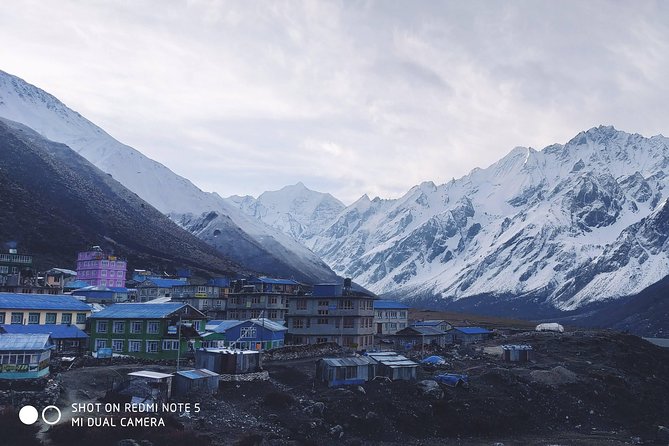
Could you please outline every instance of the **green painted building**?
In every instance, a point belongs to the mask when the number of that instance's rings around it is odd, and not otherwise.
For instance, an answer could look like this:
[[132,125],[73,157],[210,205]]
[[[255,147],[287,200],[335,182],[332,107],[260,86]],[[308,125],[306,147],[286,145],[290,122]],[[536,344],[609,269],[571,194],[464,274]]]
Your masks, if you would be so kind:
[[176,359],[178,355],[182,356],[191,349],[194,341],[199,338],[198,330],[204,331],[205,315],[190,305],[181,303],[118,303],[110,306],[90,316],[90,347],[93,352],[98,352],[102,349],[110,349],[115,354],[157,359]]

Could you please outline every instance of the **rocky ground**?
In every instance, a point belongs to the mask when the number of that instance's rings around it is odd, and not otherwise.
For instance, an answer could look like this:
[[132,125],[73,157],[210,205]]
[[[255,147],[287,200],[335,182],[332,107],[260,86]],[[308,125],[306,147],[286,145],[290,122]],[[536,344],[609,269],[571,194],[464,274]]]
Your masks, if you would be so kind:
[[[466,348],[448,348],[439,352],[448,363],[438,368],[419,368],[417,382],[393,382],[377,381],[341,389],[330,389],[314,381],[316,357],[309,357],[293,352],[264,363],[270,377],[269,381],[221,383],[218,395],[201,398],[202,412],[169,419],[167,428],[134,430],[53,428],[40,437],[46,445],[76,444],[115,445],[125,438],[134,438],[136,444],[160,446],[173,444],[230,445],[394,445],[405,444],[428,445],[454,444],[459,445],[590,445],[669,444],[669,416],[669,350],[658,348],[634,336],[603,331],[577,331],[561,334],[528,332],[498,337],[486,343]],[[122,364],[112,366],[76,368],[61,372],[59,379],[64,389],[58,404],[100,400],[115,379],[134,369],[171,370],[170,365]],[[533,345],[535,353],[534,361],[524,364],[503,362],[499,354],[499,346],[508,343]],[[470,379],[469,388],[451,388],[436,384],[430,378],[441,372],[466,373]],[[337,354],[333,349],[326,349],[326,355]]]

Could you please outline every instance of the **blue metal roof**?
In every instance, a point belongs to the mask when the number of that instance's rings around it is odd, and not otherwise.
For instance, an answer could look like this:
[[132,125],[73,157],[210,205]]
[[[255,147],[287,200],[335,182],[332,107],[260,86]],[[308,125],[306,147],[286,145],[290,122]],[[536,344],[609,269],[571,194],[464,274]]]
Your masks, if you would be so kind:
[[174,286],[185,285],[189,284],[186,280],[173,279],[151,278],[142,282],[138,287],[149,287],[153,286],[161,288],[170,288]]
[[248,281],[251,283],[260,283],[269,284],[290,285],[299,285],[299,282],[296,281],[291,279],[279,279],[264,277],[259,277],[254,280]]
[[206,378],[217,377],[220,375],[207,369],[196,369],[194,370],[178,371],[177,374],[193,380]]
[[83,302],[71,296],[65,295],[50,295],[28,294],[6,293],[0,293],[0,309],[23,310],[60,310],[83,311],[90,311],[90,308]]
[[492,332],[486,329],[479,327],[454,327],[454,330],[457,330],[465,334],[491,334]]
[[374,300],[374,309],[408,309],[410,308],[406,305],[402,303],[390,300]]
[[438,326],[448,322],[441,320],[424,320],[422,321],[416,321],[411,324],[413,326]]
[[82,280],[74,280],[64,285],[64,288],[73,289],[77,289],[84,288],[88,286],[90,286],[90,284]]
[[60,324],[45,324],[41,325],[35,324],[22,325],[14,324],[6,324],[4,325],[0,325],[0,331],[3,330],[7,333],[26,334],[50,334],[53,340],[54,339],[87,338],[87,334],[74,325]]
[[0,334],[0,351],[35,351],[44,350],[52,347],[53,345],[48,334],[23,334],[7,333],[5,334]]
[[178,310],[187,305],[182,303],[162,303],[158,304],[146,303],[116,303],[92,315],[91,318],[102,319],[124,319],[128,318],[145,319],[157,319],[166,318],[173,313],[177,312]]
[[[211,328],[212,331],[218,333],[224,333],[229,329],[234,327],[244,322],[240,320],[222,320],[215,326]],[[206,324],[206,330],[212,325],[211,322]]]

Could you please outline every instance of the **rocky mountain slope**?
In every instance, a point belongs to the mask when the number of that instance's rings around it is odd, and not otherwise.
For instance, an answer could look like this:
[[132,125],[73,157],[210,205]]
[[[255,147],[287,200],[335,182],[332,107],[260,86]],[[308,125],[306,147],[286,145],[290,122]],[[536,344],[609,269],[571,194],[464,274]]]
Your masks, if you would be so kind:
[[0,118],[0,204],[3,210],[0,216],[0,241],[15,241],[22,251],[34,254],[35,268],[42,269],[56,266],[73,268],[77,251],[93,245],[104,245],[113,249],[119,255],[128,258],[129,267],[150,267],[159,270],[172,270],[176,267],[187,266],[204,274],[219,274],[247,272],[222,254],[178,226],[150,205],[65,145],[50,141],[23,125]]
[[161,164],[148,158],[138,151],[117,141],[97,126],[66,106],[55,97],[15,76],[0,71],[0,116],[26,125],[48,139],[65,144],[163,213],[168,215],[176,222],[215,247],[238,263],[250,269],[270,274],[291,277],[309,282],[314,282],[335,279],[335,274],[319,258],[306,248],[281,232],[241,212],[237,207],[214,193],[203,192],[188,180],[179,176]]
[[[450,302],[459,310],[470,310],[482,305],[517,307],[535,306],[522,314],[553,314],[555,309],[563,311],[574,310],[590,303],[636,294],[669,274],[667,200],[669,156],[669,139],[659,136],[649,138],[602,126],[580,133],[564,145],[555,144],[540,151],[519,146],[488,168],[476,169],[462,178],[440,185],[429,182],[416,186],[397,200],[370,199],[366,196],[341,211],[329,226],[313,225],[321,231],[296,231],[282,222],[290,220],[290,216],[265,217],[256,204],[248,212],[296,237],[321,256],[339,274],[351,277],[375,292],[420,299],[432,304]],[[284,189],[282,202],[291,202]]]

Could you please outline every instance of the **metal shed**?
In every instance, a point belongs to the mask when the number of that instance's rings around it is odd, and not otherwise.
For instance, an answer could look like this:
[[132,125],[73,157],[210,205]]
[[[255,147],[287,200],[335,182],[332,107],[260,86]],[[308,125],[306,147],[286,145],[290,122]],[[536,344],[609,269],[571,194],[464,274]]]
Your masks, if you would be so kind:
[[173,381],[173,394],[178,397],[195,394],[210,395],[217,392],[219,380],[219,374],[206,369],[197,369],[193,370],[189,370],[176,372]]
[[503,345],[502,350],[503,360],[511,362],[526,362],[532,360],[534,357],[534,352],[532,346],[528,345]]
[[367,353],[369,357],[377,362],[376,371],[376,376],[381,376],[386,377],[392,380],[412,380],[416,379],[416,371],[418,367],[418,363],[412,361],[405,357],[394,352],[375,352],[373,353]]
[[366,356],[358,357],[334,358],[323,358],[317,361],[316,366],[316,380],[326,383],[330,387],[336,387],[344,385],[358,385],[368,381],[375,377],[375,371],[376,361]]
[[261,355],[259,351],[227,349],[197,349],[195,355],[195,367],[202,369],[206,369],[221,374],[235,374],[252,373],[261,371]]

